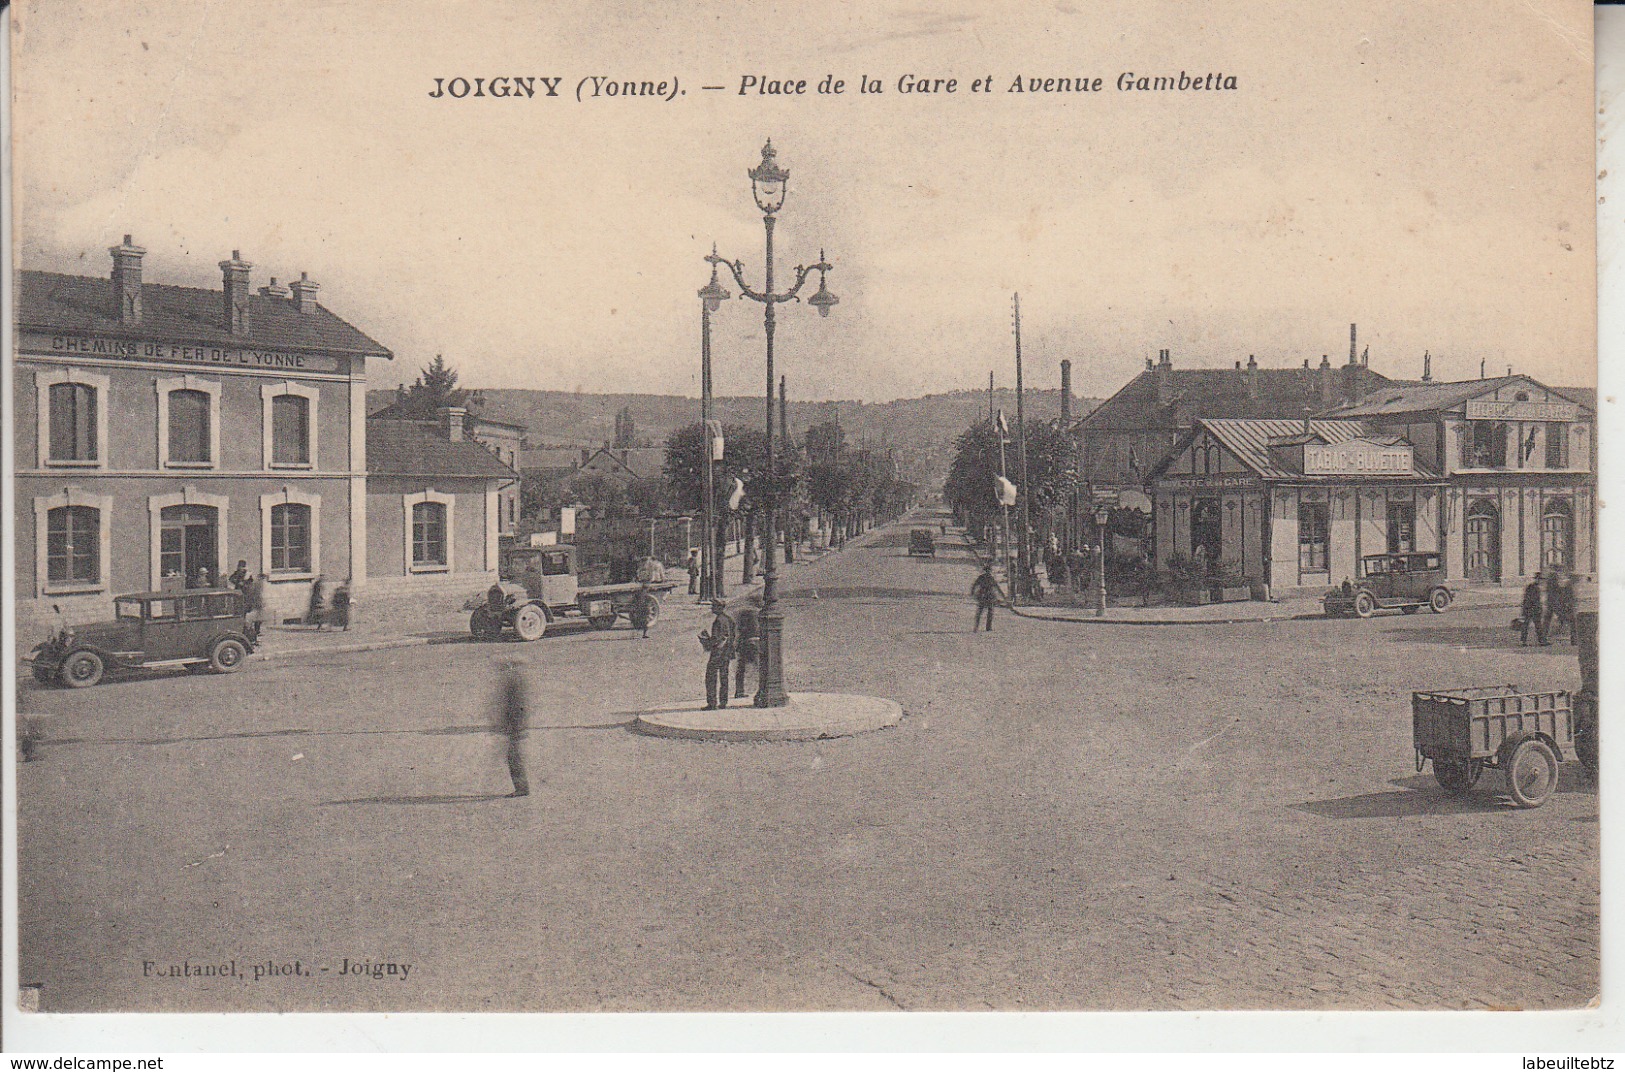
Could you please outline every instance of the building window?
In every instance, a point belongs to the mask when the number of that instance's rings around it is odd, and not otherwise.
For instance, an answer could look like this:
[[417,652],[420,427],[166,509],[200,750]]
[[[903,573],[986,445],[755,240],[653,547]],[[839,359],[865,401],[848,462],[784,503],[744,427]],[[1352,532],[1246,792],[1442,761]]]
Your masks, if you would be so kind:
[[200,390],[182,389],[168,392],[168,460],[170,464],[205,465],[213,461],[211,450],[212,399],[210,395]]
[[434,502],[419,502],[412,505],[412,560],[415,568],[442,566],[448,565],[446,531],[447,517],[445,504]]
[[1547,501],[1543,513],[1541,527],[1541,568],[1548,570],[1556,569],[1565,570],[1571,569],[1573,564],[1573,518],[1572,507],[1568,499],[1558,498]]
[[101,576],[101,511],[90,506],[64,506],[49,510],[47,517],[47,582],[53,585],[98,584]]
[[311,568],[312,531],[310,506],[298,503],[283,503],[272,506],[270,513],[270,539],[271,571],[308,573]]
[[95,462],[99,460],[98,441],[98,407],[97,388],[86,383],[64,382],[49,386],[49,461],[54,462]]
[[1415,552],[1415,509],[1413,503],[1403,502],[1390,502],[1387,507],[1387,550],[1391,554]]
[[1301,573],[1327,572],[1329,568],[1329,514],[1328,503],[1306,503],[1299,505],[1299,569]]
[[1497,421],[1470,421],[1467,434],[1463,439],[1462,463],[1465,468],[1504,468],[1507,463],[1507,423]]
[[272,450],[272,464],[301,466],[310,464],[309,401],[300,395],[284,394],[271,398]]
[[1564,469],[1569,467],[1569,446],[1568,442],[1569,426],[1565,423],[1552,423],[1545,424],[1545,467],[1549,469]]

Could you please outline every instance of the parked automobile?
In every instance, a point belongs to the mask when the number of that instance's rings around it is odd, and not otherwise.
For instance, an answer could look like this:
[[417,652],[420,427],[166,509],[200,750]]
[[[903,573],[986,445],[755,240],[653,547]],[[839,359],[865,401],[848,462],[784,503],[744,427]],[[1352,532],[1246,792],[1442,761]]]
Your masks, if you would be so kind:
[[928,529],[914,529],[910,531],[908,553],[911,557],[916,555],[934,557],[935,547],[933,534]]
[[234,590],[198,589],[117,596],[113,621],[59,627],[49,640],[37,646],[28,658],[36,681],[80,688],[96,685],[110,672],[178,667],[194,672],[230,673],[239,669],[256,646],[257,632],[246,623],[247,599]]
[[[543,547],[514,547],[500,558],[500,580],[490,591],[468,598],[463,609],[471,611],[470,628],[473,636],[484,641],[498,639],[509,629],[523,642],[541,639],[555,620],[569,615],[587,619],[595,629],[610,629],[621,616],[629,616],[642,582],[598,585],[579,584],[576,547],[557,543]],[[648,583],[650,622],[657,618],[660,608],[658,596],[674,590],[674,580]]]
[[1367,555],[1360,562],[1360,577],[1331,590],[1323,599],[1324,613],[1330,617],[1355,616],[1368,619],[1377,609],[1398,609],[1412,614],[1425,605],[1436,613],[1443,613],[1453,600],[1453,593],[1444,583],[1444,574],[1438,553],[1428,552]]

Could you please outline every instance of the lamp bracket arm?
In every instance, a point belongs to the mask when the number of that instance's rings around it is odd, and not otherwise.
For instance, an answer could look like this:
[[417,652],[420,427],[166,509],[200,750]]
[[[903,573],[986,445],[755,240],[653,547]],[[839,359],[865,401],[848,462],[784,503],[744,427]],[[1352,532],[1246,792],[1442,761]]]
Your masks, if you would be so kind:
[[748,298],[760,302],[765,302],[769,300],[769,296],[750,287],[744,280],[742,262],[719,258],[718,262],[728,267],[733,276],[740,291],[739,298]]

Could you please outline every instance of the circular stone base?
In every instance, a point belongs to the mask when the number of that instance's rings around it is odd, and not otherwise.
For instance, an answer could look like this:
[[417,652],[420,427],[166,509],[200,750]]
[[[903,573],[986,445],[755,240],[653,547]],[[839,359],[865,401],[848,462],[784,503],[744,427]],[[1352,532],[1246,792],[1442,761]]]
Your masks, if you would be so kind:
[[696,703],[668,705],[638,716],[630,725],[635,731],[652,736],[723,741],[794,741],[846,737],[899,724],[903,713],[901,706],[893,701],[864,695],[820,693],[790,693],[787,706],[775,708],[756,708],[747,699],[733,700],[727,708],[708,710]]

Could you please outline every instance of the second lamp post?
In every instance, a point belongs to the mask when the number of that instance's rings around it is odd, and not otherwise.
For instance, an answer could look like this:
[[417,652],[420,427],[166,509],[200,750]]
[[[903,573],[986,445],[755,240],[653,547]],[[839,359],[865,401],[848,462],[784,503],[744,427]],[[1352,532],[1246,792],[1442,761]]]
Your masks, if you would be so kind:
[[774,397],[775,387],[774,352],[775,309],[777,304],[795,300],[811,272],[820,272],[819,290],[807,301],[826,317],[838,299],[827,290],[826,275],[831,266],[822,258],[815,264],[797,267],[795,285],[783,293],[775,292],[773,242],[776,217],[784,202],[789,172],[776,165],[776,152],[769,141],[763,146],[761,162],[748,171],[756,204],[762,213],[765,231],[765,284],[761,292],[749,287],[744,280],[742,262],[723,259],[712,253],[706,260],[729,267],[744,298],[763,303],[766,344],[766,472],[762,483],[769,501],[762,505],[765,519],[764,546],[764,574],[759,649],[761,677],[755,700],[756,707],[779,707],[789,702],[783,675],[783,618],[777,599],[776,530],[780,474],[774,460]]

